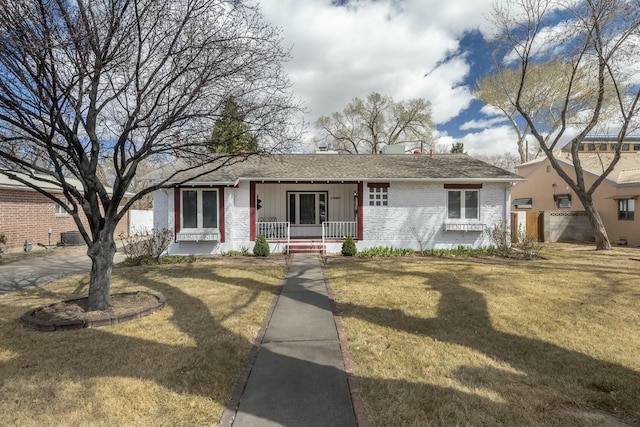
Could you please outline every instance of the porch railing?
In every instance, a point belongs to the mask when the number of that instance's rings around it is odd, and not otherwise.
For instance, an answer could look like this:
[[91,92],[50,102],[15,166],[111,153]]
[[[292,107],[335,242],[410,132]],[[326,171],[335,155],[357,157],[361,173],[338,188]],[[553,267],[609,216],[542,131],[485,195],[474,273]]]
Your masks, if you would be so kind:
[[257,229],[258,235],[262,233],[267,240],[289,240],[290,236],[290,222],[263,221],[257,221]]
[[322,224],[322,236],[323,242],[327,239],[343,239],[347,237],[345,236],[351,235],[354,239],[358,239],[357,232],[357,222],[351,222],[345,221],[337,222],[331,221],[327,221]]

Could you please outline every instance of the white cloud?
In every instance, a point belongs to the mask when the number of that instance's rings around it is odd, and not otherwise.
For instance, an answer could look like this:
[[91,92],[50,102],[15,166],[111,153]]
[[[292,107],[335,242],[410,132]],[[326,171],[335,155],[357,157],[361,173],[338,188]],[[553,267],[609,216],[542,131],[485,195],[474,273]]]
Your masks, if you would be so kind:
[[504,123],[507,119],[503,116],[504,117],[495,117],[488,119],[476,120],[472,120],[465,123],[460,126],[460,130],[470,130],[485,129],[497,125]]
[[490,9],[492,0],[482,0],[471,2],[464,0],[451,0],[447,2],[424,0],[369,0],[351,1],[348,7],[331,5],[330,0],[260,0],[266,19],[283,30],[284,46],[291,46],[293,59],[286,66],[293,83],[294,95],[300,98],[310,111],[305,120],[312,125],[319,116],[342,110],[354,97],[364,97],[375,90],[398,101],[413,98],[425,98],[431,102],[434,121],[438,124],[446,122],[468,107],[473,98],[468,87],[461,86],[471,67],[462,55],[451,57],[459,48],[459,38],[465,31],[487,27],[486,14]]
[[479,132],[470,133],[461,138],[453,138],[445,134],[437,139],[440,146],[450,147],[455,142],[462,142],[467,153],[472,154],[481,154],[488,155],[508,153],[517,154],[517,138],[512,127],[508,126],[488,127]]

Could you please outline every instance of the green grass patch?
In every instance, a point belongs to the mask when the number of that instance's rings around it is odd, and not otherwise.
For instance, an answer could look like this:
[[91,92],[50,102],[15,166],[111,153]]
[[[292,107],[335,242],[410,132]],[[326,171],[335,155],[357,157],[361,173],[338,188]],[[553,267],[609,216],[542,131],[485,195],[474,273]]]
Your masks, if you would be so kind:
[[445,257],[471,257],[494,256],[498,256],[500,255],[497,249],[492,246],[484,248],[472,248],[464,246],[459,246],[452,249],[430,249],[424,250],[424,255],[428,256]]
[[390,257],[409,256],[414,254],[416,252],[412,249],[406,249],[396,248],[384,246],[377,246],[364,249],[357,252],[357,256],[362,258],[383,257]]
[[128,257],[124,260],[125,264],[130,266],[153,265],[180,264],[188,263],[192,263],[198,261],[198,257],[192,256],[172,255],[162,256],[158,258],[148,255],[143,256]]

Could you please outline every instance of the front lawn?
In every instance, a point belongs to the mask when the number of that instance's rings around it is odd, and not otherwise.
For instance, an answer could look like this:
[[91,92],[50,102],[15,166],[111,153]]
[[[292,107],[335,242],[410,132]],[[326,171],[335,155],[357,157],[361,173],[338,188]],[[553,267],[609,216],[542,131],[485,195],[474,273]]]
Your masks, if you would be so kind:
[[521,261],[427,258],[357,259],[329,258],[326,269],[343,321],[370,422],[373,426],[430,425],[626,425],[640,423],[640,249],[620,248],[607,252],[595,252],[591,246],[547,245],[543,254],[547,260]]
[[165,294],[168,306],[153,315],[118,325],[84,330],[45,333],[22,329],[17,320],[28,309],[54,302],[87,295],[88,275],[74,276],[49,285],[0,297],[0,425],[41,426],[181,426],[215,425],[219,422],[245,360],[283,275],[284,265],[281,259],[244,260],[210,260],[192,264],[162,265],[114,269],[112,292],[148,290]]

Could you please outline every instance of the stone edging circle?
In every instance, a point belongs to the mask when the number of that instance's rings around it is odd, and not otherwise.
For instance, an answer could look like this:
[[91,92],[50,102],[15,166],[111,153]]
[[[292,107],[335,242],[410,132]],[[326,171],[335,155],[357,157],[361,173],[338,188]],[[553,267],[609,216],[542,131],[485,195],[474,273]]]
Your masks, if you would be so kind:
[[[20,324],[25,328],[37,331],[48,332],[67,330],[73,330],[111,325],[125,322],[150,315],[162,309],[166,304],[166,297],[160,293],[145,291],[137,291],[135,292],[128,292],[111,295],[127,295],[146,294],[154,297],[158,302],[141,310],[133,312],[126,312],[119,315],[115,315],[105,312],[103,317],[99,317],[94,319],[75,319],[71,320],[57,319],[52,319],[46,320],[37,318],[36,313],[45,308],[59,303],[54,303],[46,306],[42,306],[31,310],[22,315],[20,319]],[[87,300],[87,297],[64,300],[63,303],[72,303],[80,301]]]

